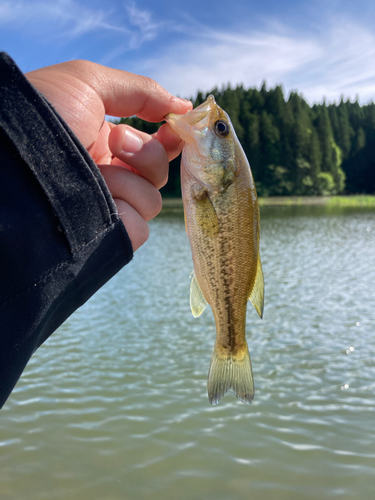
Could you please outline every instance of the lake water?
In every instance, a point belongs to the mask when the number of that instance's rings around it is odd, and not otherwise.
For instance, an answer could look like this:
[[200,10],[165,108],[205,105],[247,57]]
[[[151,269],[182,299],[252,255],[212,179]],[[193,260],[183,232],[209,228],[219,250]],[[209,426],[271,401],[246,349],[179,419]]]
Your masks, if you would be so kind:
[[263,207],[261,214],[261,253],[266,284],[265,317],[261,321],[250,303],[248,309],[247,332],[256,388],[253,405],[244,405],[229,392],[216,407],[209,404],[206,393],[206,378],[216,330],[210,308],[196,320],[189,311],[189,275],[193,267],[181,212],[166,212],[151,223],[151,239],[135,254],[135,259],[68,320],[36,353],[0,415],[0,500],[238,500],[372,499],[375,489],[375,211],[316,207]]

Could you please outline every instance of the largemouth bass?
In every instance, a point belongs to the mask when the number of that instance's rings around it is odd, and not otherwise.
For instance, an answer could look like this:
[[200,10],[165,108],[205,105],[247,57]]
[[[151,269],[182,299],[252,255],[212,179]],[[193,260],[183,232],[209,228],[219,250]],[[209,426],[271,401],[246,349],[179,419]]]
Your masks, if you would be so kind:
[[194,267],[190,290],[190,304],[193,315],[198,318],[208,303],[212,309],[216,325],[216,340],[211,359],[207,384],[209,401],[215,405],[230,388],[242,402],[251,403],[254,395],[254,385],[250,357],[245,334],[247,301],[251,301],[261,318],[263,314],[264,300],[264,282],[259,250],[260,220],[256,190],[250,167],[227,113],[218,106],[211,94],[204,103],[184,115],[168,114],[165,119],[185,143],[182,153],[181,170],[181,182],[187,234],[190,242]]

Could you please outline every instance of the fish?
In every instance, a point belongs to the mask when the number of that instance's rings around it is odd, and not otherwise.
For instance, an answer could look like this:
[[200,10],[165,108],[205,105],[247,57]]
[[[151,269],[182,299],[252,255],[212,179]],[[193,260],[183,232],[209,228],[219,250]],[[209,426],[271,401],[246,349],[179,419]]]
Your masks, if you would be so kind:
[[256,189],[250,166],[227,113],[217,104],[213,95],[209,95],[204,103],[183,115],[169,114],[164,118],[184,142],[181,160],[181,185],[187,235],[190,243],[194,268],[190,286],[190,307],[194,317],[199,317],[209,303],[212,310],[216,326],[216,338],[210,362],[207,385],[209,402],[215,406],[230,389],[242,402],[251,403],[254,396],[254,384],[251,361],[246,336],[246,325],[247,303],[249,299],[262,319],[264,306],[264,280],[259,248],[260,236],[260,222],[259,207]]

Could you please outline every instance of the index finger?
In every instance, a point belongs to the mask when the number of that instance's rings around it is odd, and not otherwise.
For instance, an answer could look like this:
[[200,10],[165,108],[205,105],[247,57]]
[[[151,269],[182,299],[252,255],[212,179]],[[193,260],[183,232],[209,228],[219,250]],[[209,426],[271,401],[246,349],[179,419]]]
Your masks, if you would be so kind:
[[127,117],[135,115],[144,120],[152,122],[158,122],[163,120],[165,115],[171,112],[179,114],[184,114],[193,107],[191,102],[174,96],[162,87],[155,81],[150,78],[125,71],[110,68],[94,63],[86,61],[83,66],[81,60],[79,65],[76,66],[76,70],[80,73],[79,77],[92,87],[96,92],[104,104],[106,114],[119,117]]

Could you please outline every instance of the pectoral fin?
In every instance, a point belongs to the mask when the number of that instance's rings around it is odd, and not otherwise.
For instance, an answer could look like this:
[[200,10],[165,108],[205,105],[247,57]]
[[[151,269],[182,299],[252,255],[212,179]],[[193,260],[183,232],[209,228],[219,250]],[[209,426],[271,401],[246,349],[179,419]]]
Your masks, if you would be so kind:
[[202,231],[206,236],[210,237],[214,237],[218,235],[219,231],[219,223],[216,212],[211,200],[207,191],[204,187],[197,183],[192,185],[192,197],[196,205],[196,221]]
[[190,288],[190,305],[192,313],[194,317],[199,317],[207,306],[207,302],[201,290],[195,275],[194,270],[192,273],[192,278]]
[[249,298],[258,313],[261,319],[263,317],[264,301],[264,280],[261,262],[260,255],[258,255],[257,270],[255,282]]

